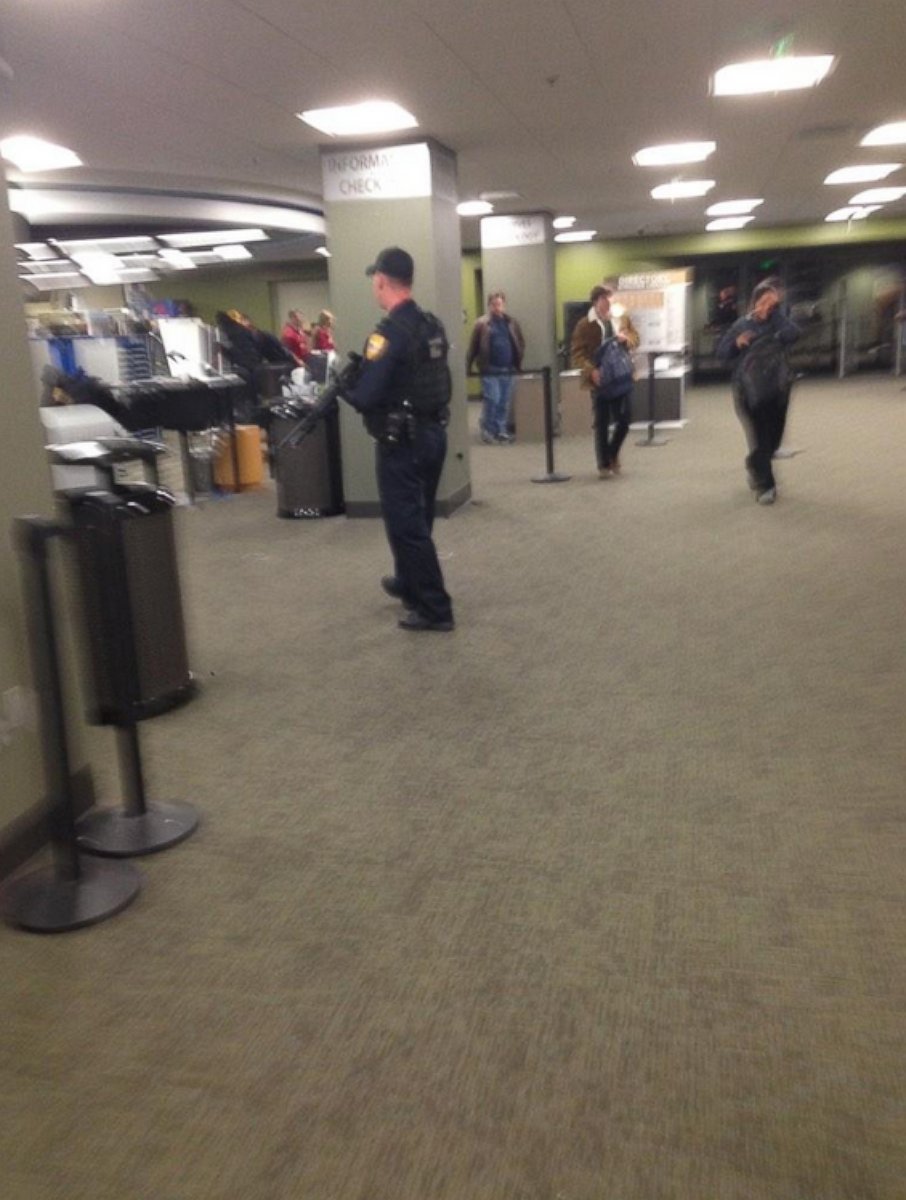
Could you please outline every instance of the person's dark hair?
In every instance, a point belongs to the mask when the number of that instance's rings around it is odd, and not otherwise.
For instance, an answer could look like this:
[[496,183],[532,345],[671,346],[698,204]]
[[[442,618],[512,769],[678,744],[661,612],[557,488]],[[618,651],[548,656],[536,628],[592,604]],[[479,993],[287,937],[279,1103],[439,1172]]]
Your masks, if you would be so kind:
[[779,293],[779,285],[777,280],[769,279],[757,284],[752,293],[751,302],[752,308],[766,293],[771,292],[777,294]]
[[590,302],[593,306],[601,296],[605,295],[609,298],[612,294],[612,290],[604,285],[597,285],[591,289]]

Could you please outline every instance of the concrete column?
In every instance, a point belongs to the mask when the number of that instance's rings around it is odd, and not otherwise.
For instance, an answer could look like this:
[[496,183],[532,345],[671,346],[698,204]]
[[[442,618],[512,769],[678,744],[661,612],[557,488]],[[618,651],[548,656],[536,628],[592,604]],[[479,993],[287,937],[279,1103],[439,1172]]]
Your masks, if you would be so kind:
[[507,312],[519,322],[526,340],[524,368],[551,367],[553,372],[554,402],[558,400],[558,366],[556,355],[556,314],[553,229],[551,214],[542,212],[515,216],[486,217],[481,220],[481,258],[485,305],[489,292],[503,290],[507,297]]
[[[331,256],[328,263],[331,308],[337,319],[335,339],[341,353],[361,350],[370,332],[383,315],[375,304],[365,270],[384,246],[399,245],[410,253],[415,261],[414,297],[421,306],[435,313],[443,321],[451,343],[450,362],[453,379],[449,449],[437,501],[437,513],[447,515],[471,497],[462,318],[459,217],[456,212],[456,157],[450,150],[430,140],[413,143],[322,148],[323,190]],[[373,443],[357,414],[346,405],[340,406],[344,487],[348,516],[376,516],[380,513],[374,469]]]
[[0,716],[5,734],[1,746],[3,785],[0,789],[0,842],[4,827],[35,805],[43,796],[43,768],[37,731],[29,724],[17,726],[10,716],[9,705],[13,698],[32,689],[26,647],[24,607],[19,561],[10,533],[14,517],[31,514],[53,517],[54,507],[32,367],[27,345],[22,290],[15,263],[13,224],[8,206],[6,184],[0,173],[0,700]]

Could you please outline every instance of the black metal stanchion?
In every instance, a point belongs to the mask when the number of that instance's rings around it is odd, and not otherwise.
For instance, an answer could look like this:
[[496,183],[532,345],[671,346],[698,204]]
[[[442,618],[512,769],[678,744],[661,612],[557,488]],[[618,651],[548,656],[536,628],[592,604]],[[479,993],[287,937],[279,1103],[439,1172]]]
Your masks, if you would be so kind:
[[670,439],[655,437],[655,361],[661,352],[651,350],[648,354],[648,413],[647,434],[645,439],[640,440],[635,444],[641,447],[652,447],[665,445]]
[[554,468],[552,375],[550,366],[544,366],[540,372],[543,382],[544,425],[546,460],[546,475],[532,477],[532,482],[539,483],[552,483],[568,481],[572,476],[556,472]]
[[78,846],[88,853],[112,857],[126,857],[150,854],[174,845],[188,837],[198,826],[198,814],[192,806],[182,801],[156,802],[150,807],[146,799],[137,725],[133,722],[116,727],[122,781],[126,800],[123,809],[96,809],[84,815],[76,824]]
[[49,539],[65,532],[62,527],[36,517],[22,517],[14,525],[23,560],[30,625],[30,643],[36,687],[39,693],[45,774],[51,808],[50,821],[54,865],[8,881],[0,893],[0,910],[6,921],[35,932],[65,932],[97,923],[123,910],[138,894],[143,879],[131,864],[102,862],[80,856],[76,845],[75,814],[60,667],[47,553]]

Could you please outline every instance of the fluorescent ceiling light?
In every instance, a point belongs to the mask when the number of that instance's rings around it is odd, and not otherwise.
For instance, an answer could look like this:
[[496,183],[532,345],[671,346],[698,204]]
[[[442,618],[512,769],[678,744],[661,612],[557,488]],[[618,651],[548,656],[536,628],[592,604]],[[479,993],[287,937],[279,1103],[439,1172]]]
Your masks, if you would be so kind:
[[577,218],[574,216],[562,216],[554,219],[552,223],[554,229],[570,229],[575,223]]
[[115,255],[105,252],[77,251],[72,253],[73,260],[79,264],[83,271],[93,283],[100,285],[120,283],[120,262]]
[[484,191],[479,194],[479,199],[484,201],[493,202],[516,199],[520,199],[521,195],[519,192],[510,190],[499,190],[497,191]]
[[692,180],[690,181],[676,181],[658,186],[651,190],[651,198],[673,200],[678,199],[696,197],[704,195],[716,185],[714,180]]
[[172,248],[160,250],[158,257],[170,268],[176,270],[187,270],[196,269],[196,264],[190,256],[180,249]]
[[390,132],[417,127],[418,123],[414,116],[393,101],[367,101],[358,104],[309,110],[296,114],[306,124],[332,137],[351,136]]
[[27,135],[19,135],[0,140],[0,156],[24,172],[48,171],[76,167],[82,165],[81,159],[70,149]]
[[898,201],[906,194],[906,185],[897,187],[887,187],[867,189],[850,198],[850,205],[883,204]]
[[52,243],[68,254],[73,255],[80,252],[115,253],[139,253],[157,251],[157,242],[152,236],[125,236],[93,239],[63,240],[52,239]]
[[833,222],[865,219],[871,213],[879,210],[880,205],[871,205],[867,206],[846,206],[836,210],[825,217],[825,222]]
[[218,257],[225,261],[235,261],[253,258],[252,254],[244,245],[238,244],[228,244],[220,246],[213,247],[213,253]]
[[592,240],[596,236],[597,230],[571,230],[573,231],[563,232],[554,235],[554,241],[562,243],[577,242],[584,242]]
[[243,243],[268,240],[268,235],[263,229],[253,228],[249,229],[240,229],[159,235],[159,239],[169,246],[178,248],[214,246],[232,243]]
[[712,90],[714,95],[744,95],[785,91],[816,86],[827,74],[834,62],[834,56],[803,56],[788,55],[728,65],[715,72]]
[[902,167],[901,163],[884,163],[878,164],[845,167],[832,172],[824,180],[824,184],[848,184],[874,181],[883,179]]
[[740,199],[713,203],[706,210],[706,215],[712,217],[747,215],[755,208],[764,203],[763,199]]
[[491,214],[494,208],[493,204],[483,200],[472,200],[463,202],[457,205],[457,214],[461,216],[481,216]]
[[706,231],[717,231],[732,230],[742,228],[755,218],[750,215],[746,216],[733,216],[719,217],[707,223],[705,227]]
[[879,126],[869,132],[862,140],[860,144],[864,146],[906,144],[906,121],[899,121]]
[[217,265],[221,265],[224,261],[219,255],[212,251],[190,252],[189,257],[196,266]]
[[716,148],[716,143],[712,141],[694,142],[664,144],[643,148],[632,156],[633,164],[640,166],[652,166],[671,165],[705,161]]
[[329,250],[326,246],[322,246],[315,249],[315,253],[325,258],[330,258],[331,254]]
[[160,277],[156,272],[146,269],[126,269],[120,271],[117,282],[128,283],[151,282],[159,279]]
[[83,275],[77,272],[68,272],[55,274],[25,275],[20,277],[40,291],[50,291],[64,288],[68,289],[86,287],[90,286],[90,281]]
[[41,260],[56,259],[58,256],[55,250],[45,242],[37,242],[33,243],[15,243],[16,248],[24,252],[33,260]]

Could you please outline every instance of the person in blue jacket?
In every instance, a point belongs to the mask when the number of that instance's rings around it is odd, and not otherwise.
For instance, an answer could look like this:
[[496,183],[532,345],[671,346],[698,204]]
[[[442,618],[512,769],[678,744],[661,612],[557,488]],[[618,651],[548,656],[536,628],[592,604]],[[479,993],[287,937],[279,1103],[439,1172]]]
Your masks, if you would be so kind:
[[749,312],[730,326],[717,345],[717,356],[734,364],[732,383],[735,409],[745,432],[748,448],[745,463],[750,485],[760,504],[766,505],[775,503],[777,491],[771,462],[782,440],[790,392],[789,373],[783,371],[773,392],[755,403],[746,394],[741,381],[745,361],[753,346],[764,338],[773,338],[783,347],[791,345],[799,336],[799,328],[780,312],[781,292],[774,279],[759,284],[754,290]]

